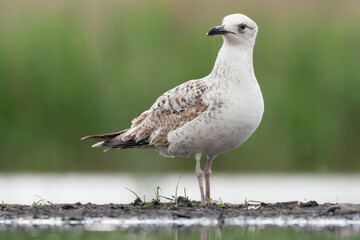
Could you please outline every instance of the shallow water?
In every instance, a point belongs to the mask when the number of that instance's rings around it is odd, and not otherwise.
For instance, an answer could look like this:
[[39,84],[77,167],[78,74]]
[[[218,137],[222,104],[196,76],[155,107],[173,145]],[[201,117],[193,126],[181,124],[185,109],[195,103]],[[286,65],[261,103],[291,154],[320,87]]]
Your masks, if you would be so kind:
[[150,229],[107,231],[55,231],[51,230],[39,231],[20,231],[16,232],[10,231],[4,231],[0,232],[0,239],[15,240],[29,239],[50,240],[58,240],[63,239],[76,240],[80,240],[84,239],[88,240],[99,239],[124,239],[128,240],[137,239],[144,239],[148,240],[157,239],[195,239],[199,240],[218,239],[239,239],[256,240],[273,239],[280,240],[285,239],[298,240],[312,240],[316,239],[320,240],[327,239],[325,240],[340,239],[352,240],[359,239],[360,235],[350,232],[342,231],[340,232],[335,229],[327,231],[305,231],[297,229],[267,228],[264,229],[251,227],[247,228],[221,228],[185,229]]
[[[160,195],[169,197],[175,194],[176,185],[180,174],[146,175],[114,174],[82,174],[72,173],[70,174],[0,174],[0,202],[31,205],[35,201],[42,199],[55,203],[73,203],[78,202],[85,203],[89,202],[98,204],[111,203],[131,203],[134,199],[134,195],[124,187],[131,189],[149,202],[154,196],[154,190],[157,186],[161,187]],[[360,203],[360,195],[356,192],[360,184],[360,175],[339,175],[281,174],[241,174],[233,175],[213,173],[211,184],[212,199],[239,204],[244,203],[245,199],[262,201],[264,202],[303,201],[315,200],[320,203],[330,202],[335,203]],[[195,173],[186,173],[181,178],[178,188],[178,195],[184,195],[184,190],[191,199],[199,200],[200,196]]]
[[66,219],[58,217],[54,217],[37,219],[23,217],[15,219],[0,219],[0,230],[29,230],[40,229],[44,230],[48,229],[69,230],[107,231],[111,231],[131,229],[133,230],[150,229],[176,229],[180,228],[187,229],[206,229],[229,228],[233,227],[241,229],[250,228],[288,228],[317,231],[325,231],[350,232],[356,234],[360,234],[360,217],[351,218],[343,217],[313,217],[313,218],[281,216],[269,217],[244,217],[244,216],[225,218],[220,220],[218,219],[204,217],[198,218],[178,218],[157,216],[148,218],[139,217],[127,218],[115,217],[117,218],[101,217],[77,219]]

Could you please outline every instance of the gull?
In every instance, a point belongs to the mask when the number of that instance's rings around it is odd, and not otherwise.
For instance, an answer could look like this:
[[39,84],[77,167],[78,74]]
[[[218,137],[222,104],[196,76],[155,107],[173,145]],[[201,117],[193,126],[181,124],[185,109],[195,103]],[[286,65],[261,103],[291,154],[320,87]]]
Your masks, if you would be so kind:
[[[264,103],[260,88],[254,73],[253,62],[253,51],[258,28],[255,22],[243,14],[232,14],[224,17],[221,25],[212,28],[208,31],[207,36],[221,35],[223,39],[223,44],[218,54],[213,69],[209,75],[200,79],[188,81],[166,92],[157,99],[150,109],[145,111],[132,121],[131,126],[127,129],[113,133],[83,137],[82,140],[100,141],[91,147],[106,147],[105,152],[119,149],[142,148],[153,148],[163,156],[170,157],[196,158],[196,171],[202,203],[210,202],[210,182],[211,168],[214,158],[220,154],[231,150],[239,146],[247,140],[258,127],[262,119],[264,108]],[[207,156],[207,162],[203,172],[200,165],[201,156]],[[206,190],[204,195],[203,178],[204,173]]]

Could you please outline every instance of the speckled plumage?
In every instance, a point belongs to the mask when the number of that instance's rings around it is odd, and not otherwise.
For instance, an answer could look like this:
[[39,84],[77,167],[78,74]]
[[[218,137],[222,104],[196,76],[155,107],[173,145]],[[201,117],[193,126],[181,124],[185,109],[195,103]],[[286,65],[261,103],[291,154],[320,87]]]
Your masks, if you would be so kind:
[[206,199],[210,199],[210,183],[211,163],[218,154],[228,151],[237,147],[247,140],[260,124],[264,108],[262,95],[254,73],[253,64],[253,49],[257,32],[257,24],[243,14],[233,14],[224,18],[222,26],[212,28],[207,35],[223,35],[224,42],[219,52],[212,72],[207,76],[201,79],[188,81],[168,91],[158,98],[151,108],[133,120],[130,128],[116,133],[84,137],[85,140],[102,141],[92,147],[107,147],[106,151],[138,147],[154,148],[165,156],[178,156],[196,158],[197,162],[196,170],[198,177],[202,199],[204,202],[200,164],[200,156],[207,156],[209,160],[205,168],[206,184]]
[[191,121],[197,117],[207,109],[207,105],[203,102],[202,98],[209,88],[204,84],[202,80],[193,80],[176,87],[160,96],[151,108],[143,113],[132,121],[131,128],[121,137],[125,141],[133,140],[138,141],[145,140],[146,138],[150,146],[158,147],[167,146],[169,143],[167,138],[169,133],[178,128]]

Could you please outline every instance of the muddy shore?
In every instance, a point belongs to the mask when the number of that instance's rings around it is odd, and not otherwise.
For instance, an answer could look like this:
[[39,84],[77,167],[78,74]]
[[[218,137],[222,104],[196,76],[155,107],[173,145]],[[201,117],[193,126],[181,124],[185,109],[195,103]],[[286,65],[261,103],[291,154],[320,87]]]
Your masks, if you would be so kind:
[[102,218],[106,217],[113,218],[131,218],[136,217],[142,219],[158,217],[181,218],[188,219],[205,217],[206,218],[219,220],[228,218],[241,216],[246,217],[284,217],[304,218],[343,217],[348,219],[359,218],[360,212],[360,204],[335,204],[331,203],[319,204],[315,201],[303,202],[292,201],[290,202],[268,203],[252,203],[236,205],[217,203],[202,205],[198,202],[189,200],[183,197],[179,197],[177,203],[165,203],[154,200],[150,202],[145,203],[138,199],[132,203],[128,204],[112,204],[98,205],[90,203],[84,204],[80,203],[70,204],[62,204],[40,203],[32,206],[26,205],[17,205],[7,204],[0,212],[0,220],[22,218],[42,219],[55,218],[79,220],[87,218]]

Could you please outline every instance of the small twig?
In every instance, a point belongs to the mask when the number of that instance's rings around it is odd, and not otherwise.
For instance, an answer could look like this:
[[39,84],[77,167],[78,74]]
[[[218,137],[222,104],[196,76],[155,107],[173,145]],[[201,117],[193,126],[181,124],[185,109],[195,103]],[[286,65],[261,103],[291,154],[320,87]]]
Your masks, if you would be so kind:
[[261,205],[266,203],[264,203],[264,202],[256,200],[249,200],[245,199],[245,204],[243,205],[249,205],[249,203],[257,203]]
[[43,198],[37,195],[34,196],[40,199],[39,200],[35,202],[35,200],[33,201],[32,206],[33,207],[35,207],[39,205],[39,206],[48,205],[53,205],[53,203],[47,200],[46,200]]
[[158,185],[156,189],[154,189],[155,199],[155,200],[160,201],[160,191],[161,189]]
[[178,205],[177,198],[177,192],[179,183],[182,176],[184,172],[181,172],[181,173],[178,180],[175,191],[175,204]]
[[160,197],[170,201],[173,201],[173,198],[171,198],[159,195],[159,199]]
[[132,190],[126,187],[124,188],[126,189],[132,193],[138,198],[140,199],[138,195]]
[[262,204],[263,202],[255,200],[248,200],[248,203],[257,203]]
[[140,204],[138,203],[142,203],[142,201],[140,197],[133,191],[132,190],[125,187],[125,189],[126,189],[132,193],[136,196],[136,198],[133,203],[135,205]]
[[40,201],[43,201],[44,203],[45,199],[44,199],[38,195],[36,195],[34,196],[40,199]]

